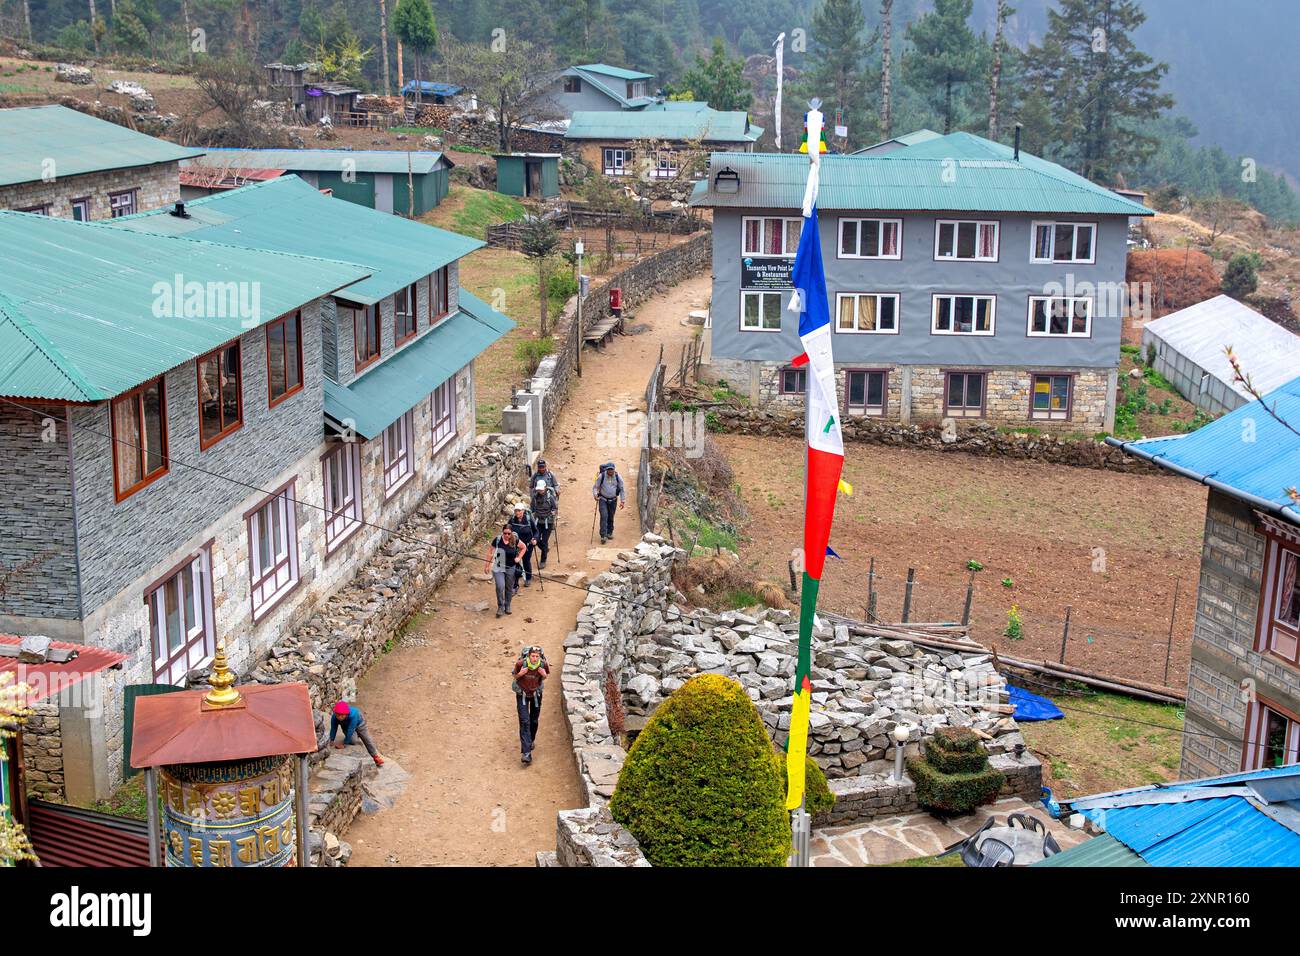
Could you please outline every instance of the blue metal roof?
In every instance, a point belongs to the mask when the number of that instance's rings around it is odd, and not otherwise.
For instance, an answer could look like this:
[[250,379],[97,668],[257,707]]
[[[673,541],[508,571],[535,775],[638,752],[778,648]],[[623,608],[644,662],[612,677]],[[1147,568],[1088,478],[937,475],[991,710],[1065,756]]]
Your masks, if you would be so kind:
[[[444,82],[426,81],[421,80],[419,84],[420,92],[429,94],[447,96],[453,96],[463,92],[464,87],[459,85]],[[416,91],[416,81],[410,80],[402,88],[402,94],[410,94]]]
[[1300,778],[1300,766],[1293,765],[1104,794],[1072,800],[1069,804],[1153,866],[1300,866],[1300,800],[1266,800],[1264,786],[1257,792],[1250,784],[1285,777]]
[[1264,396],[1241,407],[1187,435],[1122,442],[1112,438],[1107,440],[1128,452],[1300,524],[1300,506],[1288,492],[1300,485],[1300,436],[1273,416],[1277,416],[1300,429],[1300,376]]

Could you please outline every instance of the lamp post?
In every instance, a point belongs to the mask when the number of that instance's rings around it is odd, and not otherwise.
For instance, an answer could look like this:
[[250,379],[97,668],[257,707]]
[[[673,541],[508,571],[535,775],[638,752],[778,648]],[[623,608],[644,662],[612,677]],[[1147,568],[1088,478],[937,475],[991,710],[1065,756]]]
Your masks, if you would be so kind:
[[577,261],[577,267],[579,288],[577,298],[575,329],[575,366],[577,374],[581,378],[582,316],[583,287],[582,264],[582,258],[584,251],[584,245],[582,239],[575,240],[574,250]]
[[892,732],[892,736],[895,743],[895,757],[894,780],[900,783],[903,779],[903,770],[904,748],[910,736],[910,728],[902,723],[896,725]]

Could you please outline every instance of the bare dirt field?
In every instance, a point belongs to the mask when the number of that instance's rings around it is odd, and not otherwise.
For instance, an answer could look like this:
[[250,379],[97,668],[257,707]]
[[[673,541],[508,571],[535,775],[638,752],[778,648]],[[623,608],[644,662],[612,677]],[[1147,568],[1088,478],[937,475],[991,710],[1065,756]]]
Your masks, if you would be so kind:
[[[854,485],[853,497],[840,496],[830,544],[843,560],[828,559],[820,595],[824,607],[861,618],[866,610],[869,559],[876,558],[877,614],[884,620],[900,620],[908,568],[916,568],[911,619],[952,622],[961,619],[971,560],[985,565],[975,576],[971,637],[1015,657],[1058,659],[1066,606],[1072,607],[1066,661],[1096,671],[1162,683],[1175,581],[1181,583],[1168,684],[1185,684],[1204,517],[1205,489],[1175,477],[1135,475],[947,453],[849,443],[844,476]],[[762,577],[785,582],[790,551],[802,543],[803,444],[797,439],[716,436],[731,462],[751,516],[740,555]],[[1003,635],[1013,603],[1023,618],[1023,638],[1017,641]]]

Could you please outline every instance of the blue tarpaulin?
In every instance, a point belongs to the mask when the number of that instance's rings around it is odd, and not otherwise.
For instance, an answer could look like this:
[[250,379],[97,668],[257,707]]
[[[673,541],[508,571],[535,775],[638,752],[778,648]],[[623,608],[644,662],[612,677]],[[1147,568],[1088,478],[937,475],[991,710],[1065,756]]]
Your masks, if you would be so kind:
[[1049,699],[1032,693],[1008,683],[1007,687],[1010,694],[1010,703],[1014,706],[1013,718],[1018,721],[1036,721],[1058,719],[1064,716],[1063,712]]

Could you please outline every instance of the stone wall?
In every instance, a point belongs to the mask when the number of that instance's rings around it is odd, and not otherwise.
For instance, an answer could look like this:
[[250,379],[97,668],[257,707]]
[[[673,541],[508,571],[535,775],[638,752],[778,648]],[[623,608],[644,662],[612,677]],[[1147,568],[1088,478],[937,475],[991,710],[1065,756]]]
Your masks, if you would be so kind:
[[41,701],[32,707],[32,714],[23,725],[24,779],[28,792],[33,796],[50,800],[63,800],[65,781],[59,712],[57,704]]
[[52,217],[73,219],[71,204],[73,200],[88,199],[90,203],[90,217],[92,221],[112,218],[108,194],[136,190],[135,212],[143,212],[171,205],[180,199],[179,162],[165,162],[146,166],[122,168],[59,178],[55,169],[55,179],[0,187],[0,208],[14,210],[45,206]]
[[[963,452],[980,456],[1026,460],[1136,474],[1158,474],[1161,469],[1100,441],[1000,431],[997,426],[983,421],[968,423],[955,422],[951,429],[937,423],[902,424],[898,422],[862,417],[849,417],[841,420],[846,440],[901,447],[910,447],[949,452]],[[723,432],[747,435],[804,437],[804,420],[802,407],[794,411],[727,405],[712,409]]]
[[[622,288],[624,315],[628,314],[648,299],[712,266],[712,235],[706,232],[646,257],[591,288],[584,302],[582,321],[584,331],[609,316],[609,288]],[[533,390],[543,393],[543,419],[547,430],[553,424],[567,396],[567,390],[574,375],[573,362],[574,324],[576,320],[576,298],[569,301],[556,321],[553,332],[557,350],[541,362],[533,377]]]
[[[556,859],[558,865],[640,865],[634,837],[606,815],[626,754],[610,725],[606,688],[609,679],[618,687],[628,727],[637,726],[672,692],[698,673],[720,673],[739,681],[755,704],[777,747],[788,737],[798,622],[788,610],[711,612],[688,607],[670,579],[674,563],[685,555],[655,534],[646,534],[634,550],[620,552],[608,571],[596,578],[565,645],[565,662],[561,675],[563,702],[587,808],[559,814]],[[933,651],[907,641],[851,636],[847,625],[823,626],[816,635],[808,751],[827,774],[840,802],[816,823],[827,824],[916,809],[913,783],[893,780],[893,729],[901,723],[911,731],[905,754],[919,754],[922,740],[941,726],[970,726],[983,738],[993,764],[1008,774],[1007,790],[1028,800],[1038,799],[1041,765],[1028,751],[1010,712],[1007,687],[987,655]]]

